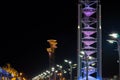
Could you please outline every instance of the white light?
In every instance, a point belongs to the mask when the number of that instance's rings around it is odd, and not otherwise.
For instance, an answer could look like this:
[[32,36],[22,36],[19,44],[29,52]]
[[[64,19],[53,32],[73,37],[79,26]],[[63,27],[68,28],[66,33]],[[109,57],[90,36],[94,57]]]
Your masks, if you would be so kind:
[[83,55],[78,55],[82,58],[83,58]]
[[88,57],[90,60],[94,58],[91,56]]
[[52,71],[55,71],[55,69],[56,68],[52,67]]
[[62,69],[62,66],[59,67]]
[[119,60],[117,60],[117,63],[119,63]]
[[83,55],[86,53],[83,51],[79,52]]
[[68,72],[64,70],[64,73],[66,73]]
[[50,74],[50,71],[46,70],[47,73]]
[[117,39],[119,35],[117,33],[113,33],[108,35],[116,39],[116,37]]
[[45,74],[47,73],[43,72],[44,75],[47,75]]
[[73,62],[69,61],[69,65],[70,64]]
[[55,65],[58,67],[59,67],[59,65]]
[[80,29],[80,26],[78,24],[78,29]]
[[55,72],[57,73],[59,71],[56,70]]
[[75,66],[77,66],[77,64],[72,64]]
[[68,62],[68,60],[63,60],[66,62]]
[[101,29],[101,26],[98,28]]
[[62,69],[62,66],[60,65],[55,65],[58,67]]
[[114,40],[106,40],[110,43],[113,43],[117,41]]
[[96,64],[94,63],[90,65],[94,66]]

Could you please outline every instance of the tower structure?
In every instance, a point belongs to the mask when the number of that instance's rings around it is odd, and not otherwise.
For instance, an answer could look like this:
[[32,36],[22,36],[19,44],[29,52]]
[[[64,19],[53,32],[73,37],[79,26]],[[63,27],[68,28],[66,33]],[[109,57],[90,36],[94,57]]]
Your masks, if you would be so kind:
[[55,54],[54,56],[55,52],[56,47],[57,48],[56,44],[57,46],[57,40],[51,39],[47,40],[48,43],[49,41],[50,47],[51,48],[47,48],[47,51],[49,55],[49,66],[50,72],[52,68],[52,73],[51,71],[52,75],[53,76],[50,76],[49,80],[56,80],[55,71],[54,72],[55,68],[55,56],[54,58]]
[[77,80],[102,80],[102,45],[101,28],[101,8],[100,1],[98,0],[79,0],[78,3],[78,65],[77,76]]

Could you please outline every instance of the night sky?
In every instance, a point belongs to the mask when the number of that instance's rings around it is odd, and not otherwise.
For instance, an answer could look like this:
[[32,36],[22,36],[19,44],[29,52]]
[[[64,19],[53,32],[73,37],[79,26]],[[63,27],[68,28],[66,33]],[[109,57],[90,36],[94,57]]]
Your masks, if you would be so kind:
[[[1,11],[1,16],[0,39],[0,65],[1,67],[7,63],[10,63],[15,69],[24,73],[30,78],[34,76],[39,74],[42,70],[44,70],[49,67],[48,66],[49,60],[48,54],[46,50],[49,46],[49,43],[46,41],[49,39],[56,39],[58,43],[57,45],[58,47],[55,52],[55,63],[62,64],[65,58],[74,61],[72,62],[77,63],[77,11],[77,0],[58,0],[60,1],[54,0],[45,0],[45,1],[17,2],[4,2]],[[117,1],[115,2],[111,0],[110,2],[101,1],[102,7],[102,30],[103,40],[102,44],[103,48],[103,77],[110,77],[117,74],[118,72],[118,64],[116,61],[118,58],[118,54],[116,50],[116,44],[110,44],[105,40],[109,39],[108,33],[109,34],[113,32],[117,32],[120,33],[120,27],[119,23],[120,15],[119,9],[118,7],[119,5]]]

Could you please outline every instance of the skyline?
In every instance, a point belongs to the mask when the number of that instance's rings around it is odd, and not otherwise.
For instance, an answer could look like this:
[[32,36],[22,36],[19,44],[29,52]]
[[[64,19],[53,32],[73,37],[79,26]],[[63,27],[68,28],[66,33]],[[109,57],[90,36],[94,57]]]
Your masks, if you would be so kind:
[[[1,55],[0,62],[0,66],[2,66],[7,63],[11,63],[11,64],[15,69],[19,71],[23,71],[24,73],[30,77],[32,77],[40,73],[40,71],[48,67],[48,58],[49,60],[48,54],[46,50],[49,46],[48,42],[46,41],[49,39],[56,39],[58,42],[58,47],[56,50],[56,55],[55,59],[58,64],[63,62],[65,58],[66,58],[75,62],[77,61],[77,5],[77,1],[73,1],[71,0],[69,1],[59,1],[59,3],[56,1],[51,2],[53,1],[44,2],[44,1],[40,4],[36,2],[30,3],[34,5],[24,4],[21,9],[21,6],[20,9],[18,4],[18,8],[13,9],[13,12],[11,9],[11,14],[6,16],[7,15],[4,15],[6,20],[4,21],[5,23],[3,27],[1,29],[1,44],[0,51]],[[113,32],[117,32],[120,33],[119,22],[119,18],[120,18],[118,10],[118,2],[115,2],[109,1],[109,3],[102,1],[101,0],[102,10],[102,22],[103,48],[103,76],[110,76],[114,74],[117,74],[118,63],[115,62],[117,58],[118,54],[114,49],[116,49],[116,44],[109,44],[106,40],[111,38],[107,35]],[[4,26],[8,26],[7,28],[5,27]],[[59,56],[60,57],[62,58],[60,60]],[[108,57],[107,58],[107,59],[104,58]],[[111,67],[108,66],[112,65],[111,66]]]

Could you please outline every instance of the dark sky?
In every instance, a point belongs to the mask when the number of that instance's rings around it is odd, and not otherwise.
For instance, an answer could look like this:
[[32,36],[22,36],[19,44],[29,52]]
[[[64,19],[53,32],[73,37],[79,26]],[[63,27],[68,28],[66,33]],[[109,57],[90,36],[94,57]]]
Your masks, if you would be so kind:
[[[24,72],[27,76],[32,77],[38,74],[43,70],[48,67],[48,54],[46,50],[49,46],[47,42],[48,39],[56,39],[58,43],[58,47],[56,50],[55,55],[56,63],[60,63],[62,64],[64,59],[66,58],[72,60],[75,64],[77,60],[77,7],[77,0],[58,0],[60,1],[54,0],[44,0],[46,1],[42,1],[14,2],[3,2],[4,6],[3,4],[1,12],[2,13],[1,17],[0,38],[0,66],[2,66],[6,64],[6,63],[10,63],[16,70]],[[115,2],[111,0],[110,2],[101,1],[102,7],[102,26],[103,32],[102,30],[103,40],[103,75],[104,77],[113,76],[113,75],[118,73],[118,65],[116,61],[118,57],[117,51],[113,50],[116,49],[116,45],[109,44],[106,40],[109,38],[108,35],[109,33],[116,32],[120,33],[119,21],[120,17],[119,14],[120,14],[118,6],[119,6],[119,2]]]

